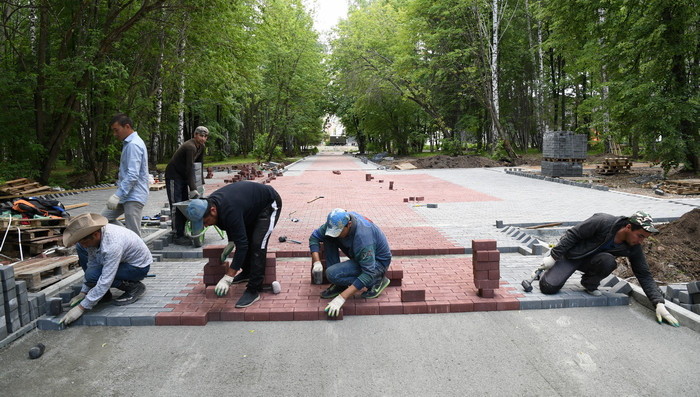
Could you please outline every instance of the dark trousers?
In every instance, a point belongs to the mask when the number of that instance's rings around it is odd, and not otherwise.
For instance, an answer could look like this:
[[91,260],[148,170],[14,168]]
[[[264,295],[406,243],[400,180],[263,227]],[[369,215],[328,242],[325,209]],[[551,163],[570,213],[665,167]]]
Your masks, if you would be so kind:
[[262,211],[259,215],[254,226],[247,230],[247,236],[249,243],[249,248],[241,270],[241,274],[249,274],[249,279],[247,289],[254,291],[259,291],[264,281],[266,261],[267,245],[271,234],[279,219],[282,207],[281,197],[277,194],[275,200]]
[[553,267],[542,274],[539,284],[541,292],[545,294],[552,294],[556,293],[560,290],[571,275],[577,270],[583,273],[581,281],[582,286],[589,290],[593,290],[597,289],[601,281],[616,269],[617,264],[614,256],[605,252],[601,252],[586,258],[573,260],[567,259],[561,259],[556,261]]
[[189,196],[189,185],[184,179],[166,179],[166,189],[171,211],[172,222],[172,228],[175,233],[175,237],[180,237],[184,236],[184,232],[186,221],[187,220],[184,214],[179,211],[173,204],[179,202],[188,200]]

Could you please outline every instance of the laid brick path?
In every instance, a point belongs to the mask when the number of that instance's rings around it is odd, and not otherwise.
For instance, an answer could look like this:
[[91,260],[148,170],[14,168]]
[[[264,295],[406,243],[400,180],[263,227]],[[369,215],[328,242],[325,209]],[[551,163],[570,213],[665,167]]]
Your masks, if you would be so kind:
[[[314,320],[327,318],[323,311],[328,301],[320,298],[319,293],[328,286],[310,284],[309,233],[323,223],[328,212],[335,207],[356,211],[377,223],[387,236],[394,255],[390,271],[395,272],[393,282],[378,299],[367,300],[357,296],[343,306],[343,315],[366,315],[538,309],[628,304],[628,295],[605,292],[597,298],[584,293],[579,283],[580,275],[576,272],[557,295],[540,294],[537,283],[531,293],[524,293],[520,284],[542,260],[540,256],[519,254],[520,241],[494,225],[498,219],[516,227],[551,221],[581,221],[594,212],[625,213],[638,208],[648,210],[657,218],[675,219],[697,204],[691,200],[677,202],[569,186],[510,175],[499,169],[385,171],[349,156],[337,155],[321,155],[308,158],[288,167],[285,175],[270,181],[283,199],[282,213],[267,252],[276,255],[276,277],[283,289],[279,295],[263,290],[260,301],[245,309],[234,309],[234,304],[243,292],[244,285],[234,285],[228,297],[215,297],[212,286],[206,287],[203,282],[203,268],[208,259],[202,257],[202,249],[169,245],[162,240],[152,252],[160,261],[153,264],[150,271],[157,277],[144,280],[147,287],[146,295],[136,304],[124,307],[102,304],[84,315],[75,325],[202,325],[209,321]],[[497,240],[500,257],[499,288],[494,291],[494,298],[483,298],[478,295],[472,271],[471,241],[475,239]],[[99,212],[112,191],[103,190],[63,198],[65,205],[89,201],[94,204],[77,211]],[[163,191],[152,192],[144,214],[157,214],[167,201]],[[208,194],[221,187],[232,174],[218,170],[205,186]],[[211,247],[224,243],[212,227],[205,237],[205,247]],[[56,329],[61,316],[42,318],[37,325],[42,329]],[[283,235],[303,243],[281,243],[276,239]],[[428,208],[426,204],[436,204],[438,209]],[[424,297],[416,303],[411,297]],[[367,173],[375,178],[367,181]]]

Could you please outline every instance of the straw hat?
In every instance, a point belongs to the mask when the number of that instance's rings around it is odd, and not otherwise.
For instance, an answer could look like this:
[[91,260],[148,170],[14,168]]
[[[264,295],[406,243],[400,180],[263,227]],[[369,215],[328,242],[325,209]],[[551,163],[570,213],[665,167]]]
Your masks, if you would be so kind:
[[101,215],[93,213],[86,213],[72,218],[65,230],[63,234],[63,242],[65,247],[70,247],[83,238],[100,229],[108,223],[108,219]]

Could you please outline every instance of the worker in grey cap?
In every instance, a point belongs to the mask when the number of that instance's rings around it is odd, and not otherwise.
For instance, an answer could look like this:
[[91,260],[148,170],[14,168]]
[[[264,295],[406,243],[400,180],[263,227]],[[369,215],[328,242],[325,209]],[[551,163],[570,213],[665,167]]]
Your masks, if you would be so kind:
[[656,308],[656,316],[659,323],[665,320],[673,326],[679,326],[678,321],[669,313],[664,304],[664,297],[654,281],[642,249],[642,243],[651,235],[659,232],[654,226],[652,217],[641,210],[630,216],[617,216],[601,213],[597,213],[581,223],[567,230],[559,242],[544,259],[542,265],[535,271],[541,273],[539,284],[541,292],[545,294],[553,294],[558,292],[573,273],[578,270],[583,273],[581,283],[587,293],[596,296],[603,294],[598,290],[601,281],[615,270],[617,266],[616,257],[627,257],[630,261],[632,269],[646,295]]
[[201,194],[197,189],[194,167],[195,162],[203,163],[205,151],[205,144],[208,138],[209,131],[205,126],[200,126],[195,129],[192,138],[182,144],[173,155],[165,170],[166,187],[167,195],[171,209],[172,221],[172,227],[175,234],[173,242],[179,245],[189,245],[192,240],[184,236],[184,231],[186,222],[186,218],[183,214],[176,210],[173,204],[191,199],[199,198]]
[[75,244],[79,258],[79,262],[85,273],[81,292],[70,301],[71,310],[61,320],[66,326],[81,317],[85,310],[91,309],[106,296],[111,296],[110,288],[116,288],[125,292],[114,300],[114,304],[122,306],[134,303],[142,296],[146,288],[141,281],[146,277],[153,259],[148,247],[138,235],[129,229],[108,223],[107,218],[95,213],[85,213],[73,218],[63,233],[64,246],[69,247]]

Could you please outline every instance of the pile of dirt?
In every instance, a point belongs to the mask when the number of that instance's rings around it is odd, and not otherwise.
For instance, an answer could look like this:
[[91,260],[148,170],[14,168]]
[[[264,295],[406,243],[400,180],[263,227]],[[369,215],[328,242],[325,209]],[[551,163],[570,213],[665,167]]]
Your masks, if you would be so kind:
[[[647,238],[644,244],[644,252],[652,274],[657,281],[668,284],[675,283],[683,283],[700,280],[700,209],[696,208],[674,221],[658,226],[659,233]],[[620,258],[615,274],[623,278],[634,277],[628,260]]]
[[440,155],[422,158],[409,158],[389,160],[382,161],[382,164],[390,167],[396,164],[408,162],[420,169],[449,168],[469,168],[498,167],[508,165],[482,156],[467,155],[457,156]]

